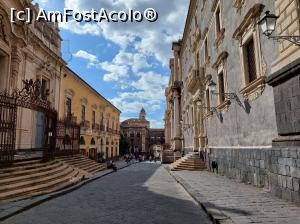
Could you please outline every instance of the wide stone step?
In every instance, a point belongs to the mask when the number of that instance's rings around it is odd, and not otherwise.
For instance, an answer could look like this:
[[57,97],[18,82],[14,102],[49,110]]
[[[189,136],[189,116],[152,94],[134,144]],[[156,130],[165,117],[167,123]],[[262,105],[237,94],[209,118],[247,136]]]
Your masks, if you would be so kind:
[[89,172],[89,170],[90,170],[94,168],[98,168],[103,167],[99,164],[95,163],[90,163],[88,164],[87,164],[84,166],[79,167],[79,168]]
[[7,175],[6,178],[1,178],[0,181],[0,188],[2,185],[13,184],[17,182],[20,182],[29,180],[55,174],[59,172],[61,172],[62,163],[55,163],[55,164],[48,166],[47,166],[42,169],[38,169],[30,170],[30,172],[21,172],[17,175],[19,176],[11,175]]
[[85,157],[81,156],[77,156],[75,157],[71,157],[67,158],[69,157],[65,157],[59,158],[64,161],[72,163],[70,162],[76,162],[81,161],[85,159]]
[[82,167],[88,164],[91,164],[91,161],[83,160],[75,162],[65,162],[67,163],[74,166],[78,167]]
[[26,165],[22,166],[13,166],[8,168],[4,168],[0,169],[0,177],[3,174],[11,173],[15,172],[14,173],[18,171],[22,171],[34,169],[45,167],[45,166],[50,165],[58,162],[54,160],[49,162],[44,163],[42,162],[31,164]]
[[105,170],[107,168],[101,167],[96,167],[94,168],[89,170],[88,172],[94,174],[101,171]]
[[78,170],[74,170],[67,175],[62,176],[61,178],[57,178],[49,181],[48,182],[36,185],[23,188],[17,189],[16,190],[2,193],[0,193],[0,200],[5,201],[19,200],[21,199],[39,195],[56,191],[72,185],[80,181],[82,177],[79,173],[79,171]]
[[63,178],[68,175],[72,172],[74,171],[74,169],[70,167],[66,166],[61,166],[59,170],[56,170],[59,172],[55,172],[55,174],[48,176],[46,175],[45,177],[44,175],[41,177],[33,179],[34,180],[23,181],[8,185],[0,187],[0,193],[8,192],[12,192],[15,190],[17,190],[25,188],[32,187],[36,185],[40,185],[55,180]]
[[26,169],[24,170],[18,169],[14,171],[3,173],[2,174],[0,170],[0,180],[4,179],[11,178],[28,175],[41,172],[45,172],[49,170],[54,169],[59,166],[60,166],[60,163],[57,161],[56,161],[52,163],[43,163],[42,165],[32,169]]

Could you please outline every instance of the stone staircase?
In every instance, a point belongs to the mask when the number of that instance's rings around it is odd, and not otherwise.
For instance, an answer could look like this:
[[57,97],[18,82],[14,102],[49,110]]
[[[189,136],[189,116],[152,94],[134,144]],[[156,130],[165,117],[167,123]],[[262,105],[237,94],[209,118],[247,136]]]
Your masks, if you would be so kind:
[[174,153],[175,155],[175,161],[181,158],[180,152],[174,152],[173,150],[169,149],[164,149],[162,152],[162,163],[173,163],[174,161]]
[[82,155],[78,154],[79,155],[60,157],[59,160],[69,165],[77,168],[87,172],[91,174],[96,174],[94,173],[107,169],[104,166]]
[[206,170],[206,166],[204,161],[201,159],[200,158],[198,153],[190,153],[185,156],[181,158],[175,162],[171,164],[170,163],[169,169],[172,171],[178,171],[182,170],[195,171]]
[[43,162],[40,158],[34,158],[36,159],[31,159],[19,161],[15,161],[13,165],[9,167],[0,169],[0,202],[15,201],[39,195],[56,191],[73,185],[79,182],[84,178],[86,174],[80,170],[61,161],[55,160],[47,162]]

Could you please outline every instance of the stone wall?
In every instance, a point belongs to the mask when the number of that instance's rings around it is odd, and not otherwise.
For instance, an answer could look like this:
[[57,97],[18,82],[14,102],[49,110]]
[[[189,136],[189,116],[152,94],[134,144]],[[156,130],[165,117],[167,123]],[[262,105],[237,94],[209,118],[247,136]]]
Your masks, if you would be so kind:
[[251,184],[259,187],[263,187],[270,190],[275,196],[298,203],[300,203],[300,193],[299,189],[300,177],[300,148],[281,148],[278,147],[274,148],[259,148],[247,149],[243,148],[229,149],[219,149],[214,148],[210,149],[209,161],[217,161],[219,170],[219,173],[226,175],[230,178],[234,178],[242,182]]

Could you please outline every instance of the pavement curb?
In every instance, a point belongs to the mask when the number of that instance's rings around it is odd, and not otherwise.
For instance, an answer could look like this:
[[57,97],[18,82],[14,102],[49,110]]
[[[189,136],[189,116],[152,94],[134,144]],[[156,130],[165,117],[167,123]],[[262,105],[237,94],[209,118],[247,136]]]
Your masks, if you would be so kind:
[[166,166],[163,167],[167,170],[167,171],[185,190],[198,204],[208,215],[214,223],[219,224],[224,224],[226,221],[226,224],[233,223],[230,217],[226,216],[222,211],[215,207],[216,206],[208,201],[203,195],[199,194],[199,192],[195,192],[193,189],[185,180],[178,176],[172,171],[168,170]]
[[[19,201],[10,203],[6,204],[8,205],[0,206],[0,209],[7,208],[6,210],[0,211],[0,222],[1,222],[7,219],[23,212],[55,198],[59,197],[74,191],[80,188],[85,185],[94,181],[110,174],[115,173],[115,171],[111,170],[104,170],[107,172],[97,174],[91,178],[80,182],[64,189],[51,193],[44,195],[37,196],[32,198]],[[119,170],[123,169],[139,162],[131,162],[133,163],[126,164],[126,165],[119,168],[117,169]]]

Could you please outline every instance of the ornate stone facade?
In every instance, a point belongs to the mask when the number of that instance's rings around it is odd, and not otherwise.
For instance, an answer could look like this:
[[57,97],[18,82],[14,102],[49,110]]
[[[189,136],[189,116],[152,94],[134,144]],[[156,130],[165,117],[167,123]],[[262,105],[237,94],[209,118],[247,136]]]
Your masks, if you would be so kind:
[[[66,64],[61,57],[61,38],[59,33],[58,24],[48,23],[42,21],[38,23],[26,24],[19,22],[14,24],[10,22],[10,9],[15,8],[19,10],[24,10],[29,7],[35,14],[39,7],[32,4],[30,0],[0,0],[0,87],[0,91],[5,89],[11,91],[16,88],[20,89],[23,87],[22,80],[29,79],[40,80],[43,91],[49,88],[51,106],[57,110],[59,109],[59,91],[60,81],[62,74],[62,69]],[[42,144],[42,138],[41,125],[39,119],[43,119],[43,114],[41,113],[26,109],[19,109],[17,117],[16,142],[16,149],[40,148]]]
[[121,130],[123,135],[127,138],[130,145],[130,149],[129,149],[131,153],[139,152],[140,154],[149,155],[150,151],[150,149],[157,145],[161,145],[165,144],[164,129],[151,129],[150,127],[150,123],[146,118],[146,113],[144,109],[145,108],[142,108],[139,115],[139,118],[134,118],[128,119],[122,122],[121,125]]
[[[170,63],[171,73],[169,85],[166,91],[167,105],[165,116],[166,142],[170,144],[170,149],[174,149],[175,128],[181,137],[181,151],[185,153],[191,151],[202,151],[209,166],[212,160],[218,162],[220,171],[229,176],[259,186],[264,186],[279,196],[291,200],[300,201],[299,192],[299,175],[294,171],[299,169],[296,160],[300,158],[299,149],[295,148],[286,150],[282,147],[287,145],[287,140],[292,145],[299,145],[299,117],[298,96],[300,92],[299,85],[299,48],[286,41],[279,43],[267,39],[262,33],[257,23],[265,10],[273,12],[280,16],[278,20],[277,29],[279,35],[299,35],[299,0],[280,0],[238,1],[216,0],[212,1],[198,0],[191,0],[182,39],[172,46],[174,57]],[[212,81],[217,84],[215,92],[211,92],[209,85]],[[174,81],[182,84],[180,90],[172,88]],[[179,99],[179,109],[176,105],[174,95]],[[287,187],[287,180],[293,184]],[[180,118],[175,117],[179,110]]]

